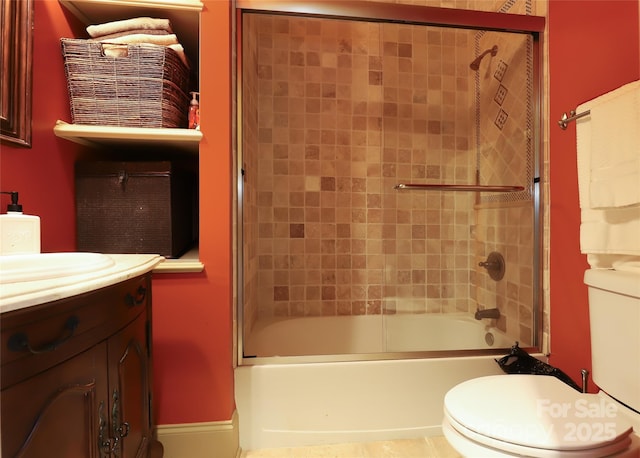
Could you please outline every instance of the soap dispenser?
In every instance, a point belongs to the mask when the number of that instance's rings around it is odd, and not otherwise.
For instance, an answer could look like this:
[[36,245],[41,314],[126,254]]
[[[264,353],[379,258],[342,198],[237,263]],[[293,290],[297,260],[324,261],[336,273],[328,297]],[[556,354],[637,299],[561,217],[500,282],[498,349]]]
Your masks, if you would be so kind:
[[199,105],[199,101],[197,97],[199,96],[199,92],[193,91],[189,93],[192,95],[192,99],[190,102],[188,117],[189,127],[191,129],[200,130],[200,120]]
[[18,202],[19,196],[18,192],[12,191],[8,192],[0,191],[1,194],[9,194],[11,197],[11,202],[7,207],[7,214],[0,214],[0,255],[19,254],[27,254],[40,253],[41,246],[40,235],[40,218],[37,216],[23,214],[22,207]]

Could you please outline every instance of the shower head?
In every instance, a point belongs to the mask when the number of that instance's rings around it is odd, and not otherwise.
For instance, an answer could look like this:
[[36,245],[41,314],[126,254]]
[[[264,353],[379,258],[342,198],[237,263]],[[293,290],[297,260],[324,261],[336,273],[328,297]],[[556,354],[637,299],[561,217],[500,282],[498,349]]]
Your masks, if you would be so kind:
[[470,65],[470,68],[475,71],[479,71],[480,63],[485,56],[490,53],[492,57],[493,56],[496,56],[498,51],[498,47],[499,46],[495,45],[491,48],[486,50],[472,61]]

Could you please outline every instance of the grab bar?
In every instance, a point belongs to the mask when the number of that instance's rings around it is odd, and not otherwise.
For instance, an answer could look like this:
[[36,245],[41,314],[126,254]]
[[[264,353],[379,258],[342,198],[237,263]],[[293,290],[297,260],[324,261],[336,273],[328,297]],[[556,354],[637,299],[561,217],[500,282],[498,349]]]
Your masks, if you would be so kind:
[[559,127],[564,130],[566,130],[568,123],[589,115],[590,115],[590,110],[585,111],[577,114],[575,110],[571,110],[569,114],[571,115],[567,117],[567,113],[563,113],[562,117],[558,122]]
[[410,190],[414,189],[425,190],[465,191],[476,192],[515,192],[524,191],[524,186],[503,186],[481,185],[465,185],[443,184],[423,184],[401,183],[394,186],[394,189],[400,190],[405,189]]

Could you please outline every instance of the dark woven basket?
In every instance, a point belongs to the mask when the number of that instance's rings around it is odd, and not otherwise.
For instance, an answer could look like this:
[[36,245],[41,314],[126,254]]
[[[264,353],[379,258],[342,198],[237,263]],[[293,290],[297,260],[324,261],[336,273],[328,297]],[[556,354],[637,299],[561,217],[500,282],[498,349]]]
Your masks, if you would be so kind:
[[62,38],[61,43],[69,94],[72,122],[78,124],[132,127],[187,127],[189,100],[188,96],[189,70],[174,50],[164,46],[120,45],[127,50],[125,57],[111,57],[104,54],[102,43],[88,40]]

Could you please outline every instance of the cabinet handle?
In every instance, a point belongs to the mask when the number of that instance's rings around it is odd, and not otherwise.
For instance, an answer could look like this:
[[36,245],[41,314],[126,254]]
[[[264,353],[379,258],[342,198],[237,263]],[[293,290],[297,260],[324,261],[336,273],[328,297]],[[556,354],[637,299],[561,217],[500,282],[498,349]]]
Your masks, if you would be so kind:
[[114,436],[113,441],[113,445],[111,448],[111,453],[118,456],[119,452],[118,445],[121,438],[125,438],[130,433],[130,424],[126,421],[121,423],[120,416],[120,398],[117,390],[114,390],[112,398],[112,408],[111,417],[113,434]]
[[105,434],[107,429],[106,420],[103,413],[104,409],[104,401],[100,401],[98,412],[99,418],[99,427],[98,442],[98,446],[100,453],[100,458],[108,456],[111,452],[111,438],[105,438]]
[[122,438],[127,437],[130,431],[130,427],[129,423],[125,421],[117,428],[117,434]]
[[53,351],[58,347],[70,339],[74,334],[79,324],[79,319],[75,316],[70,316],[66,321],[63,327],[63,334],[58,338],[52,342],[46,344],[39,348],[34,348],[30,345],[28,336],[22,332],[14,334],[8,340],[8,346],[9,350],[16,352],[28,351],[33,354],[39,354]]
[[127,293],[125,297],[125,303],[128,307],[132,307],[140,305],[144,303],[146,296],[146,288],[143,286],[139,286],[136,292],[135,298],[131,293]]

